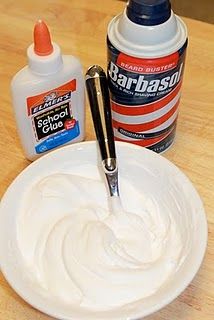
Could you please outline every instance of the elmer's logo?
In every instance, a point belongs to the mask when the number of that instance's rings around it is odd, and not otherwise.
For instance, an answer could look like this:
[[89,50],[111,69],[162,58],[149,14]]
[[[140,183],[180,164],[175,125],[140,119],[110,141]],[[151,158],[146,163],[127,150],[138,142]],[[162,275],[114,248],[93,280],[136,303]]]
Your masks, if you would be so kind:
[[71,99],[72,92],[76,91],[76,79],[74,79],[69,82],[57,88],[54,88],[51,90],[35,96],[29,97],[27,99],[27,108],[28,116],[33,115],[34,115],[54,106],[65,102]]
[[57,93],[55,92],[51,92],[51,93],[44,97],[44,102],[48,102],[53,100],[57,98]]
[[57,96],[56,92],[51,92],[51,93],[45,96],[43,100],[43,103],[40,104],[32,107],[31,110],[31,114],[34,114],[43,110],[51,107],[60,103],[62,103],[68,100],[71,96],[71,92],[67,92],[66,94],[59,96]]

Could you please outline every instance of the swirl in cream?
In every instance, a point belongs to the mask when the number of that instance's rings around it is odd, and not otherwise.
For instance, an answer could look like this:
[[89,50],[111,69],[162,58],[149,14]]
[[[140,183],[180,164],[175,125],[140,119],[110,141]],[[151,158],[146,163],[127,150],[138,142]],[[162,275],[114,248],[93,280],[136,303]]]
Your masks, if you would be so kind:
[[133,185],[122,179],[121,183],[126,186],[124,197],[131,197],[134,202],[134,214],[116,213],[110,212],[105,186],[102,181],[71,174],[57,173],[44,178],[31,188],[26,196],[24,208],[19,216],[17,230],[19,247],[23,257],[26,267],[37,285],[48,291],[50,295],[65,303],[86,307],[95,310],[105,310],[125,305],[153,294],[167,282],[182,262],[185,239],[182,239],[181,229],[174,216],[163,200],[161,206],[155,198],[147,198]]

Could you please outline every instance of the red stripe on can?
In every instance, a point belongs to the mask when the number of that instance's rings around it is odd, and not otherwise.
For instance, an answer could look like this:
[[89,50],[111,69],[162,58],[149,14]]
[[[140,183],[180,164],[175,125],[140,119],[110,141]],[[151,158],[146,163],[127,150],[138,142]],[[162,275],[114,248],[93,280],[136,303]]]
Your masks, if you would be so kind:
[[171,101],[173,100],[178,93],[181,87],[181,81],[180,81],[174,90],[165,97],[161,99],[151,103],[145,105],[135,106],[127,106],[118,104],[113,101],[111,101],[111,107],[113,111],[123,115],[133,116],[138,115],[142,115],[150,113],[158,110],[162,108]]
[[144,140],[143,139],[139,140],[128,140],[116,137],[115,136],[115,140],[120,141],[132,143],[136,145],[142,146],[145,147],[149,147],[159,142],[160,142],[166,138],[174,129],[173,127],[173,129],[166,133],[158,137],[154,138],[152,138]]
[[178,102],[165,114],[159,118],[155,120],[150,121],[142,124],[130,124],[122,123],[113,119],[113,127],[117,129],[118,127],[122,127],[123,129],[135,132],[140,132],[148,130],[153,129],[159,126],[166,121],[175,113],[177,109],[179,104],[179,99]]
[[126,70],[132,72],[138,73],[153,74],[165,72],[169,70],[173,69],[177,66],[179,58],[179,56],[178,52],[176,52],[172,54],[164,57],[158,58],[139,58],[130,56],[123,53],[119,53],[117,60],[117,65]]

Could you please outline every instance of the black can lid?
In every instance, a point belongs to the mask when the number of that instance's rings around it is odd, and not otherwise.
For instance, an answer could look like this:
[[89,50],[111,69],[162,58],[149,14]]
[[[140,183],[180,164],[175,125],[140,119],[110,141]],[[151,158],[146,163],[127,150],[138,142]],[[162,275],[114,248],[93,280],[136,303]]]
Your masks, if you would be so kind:
[[129,19],[133,22],[137,24],[149,26],[156,25],[163,23],[168,20],[171,14],[171,5],[169,0],[129,0],[126,12]]

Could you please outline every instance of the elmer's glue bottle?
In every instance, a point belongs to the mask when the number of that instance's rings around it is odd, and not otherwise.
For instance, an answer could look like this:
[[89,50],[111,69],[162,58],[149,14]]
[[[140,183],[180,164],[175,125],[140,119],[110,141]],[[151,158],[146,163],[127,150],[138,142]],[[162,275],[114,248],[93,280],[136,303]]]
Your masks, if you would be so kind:
[[184,22],[171,11],[171,6],[169,0],[129,0],[128,4],[123,13],[117,16],[109,23],[107,43],[108,51],[108,77],[111,96],[111,104],[115,139],[133,143],[150,149],[159,153],[167,149],[172,143],[174,139],[178,114],[178,106],[180,98],[182,79],[185,61],[185,54],[187,46],[187,31]]
[[14,112],[16,117],[17,127],[25,154],[29,160],[33,160],[47,152],[55,148],[71,143],[82,141],[84,138],[85,105],[84,96],[84,81],[81,64],[78,59],[70,55],[62,55],[59,47],[56,43],[52,43],[47,25],[40,19],[36,24],[34,30],[34,43],[27,49],[28,65],[22,69],[13,77],[11,85]]

